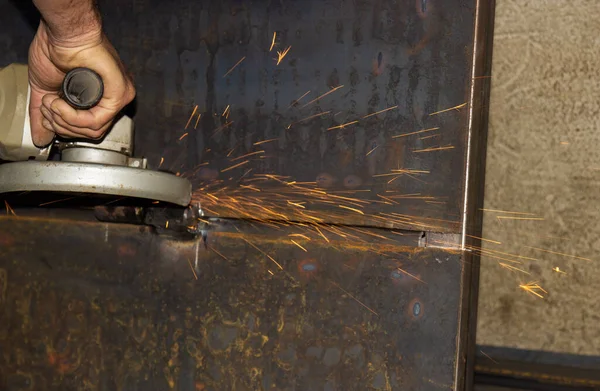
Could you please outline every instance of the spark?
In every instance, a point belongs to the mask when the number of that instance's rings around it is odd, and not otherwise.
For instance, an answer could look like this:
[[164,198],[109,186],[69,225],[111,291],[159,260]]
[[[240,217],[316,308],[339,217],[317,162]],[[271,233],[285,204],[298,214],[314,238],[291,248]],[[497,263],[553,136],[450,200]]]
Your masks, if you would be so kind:
[[225,169],[220,171],[221,173],[226,172],[228,171],[236,168],[246,164],[250,162],[250,160],[246,160],[246,161],[240,163],[229,167]]
[[360,214],[364,215],[364,212],[361,211],[357,209],[349,207],[342,205],[338,205],[338,207],[349,210],[353,211]]
[[268,269],[267,271],[272,275],[274,275],[274,273],[270,270]]
[[5,202],[6,212],[7,216],[9,213],[13,215],[13,216],[17,216],[13,209],[8,203],[5,199],[4,204]]
[[188,133],[187,132],[183,134],[179,139],[179,141],[183,140],[184,138],[188,136]]
[[331,112],[329,111],[325,111],[327,112],[322,112],[309,116],[297,121],[292,123],[289,125],[288,125],[287,129],[289,129],[294,125],[311,119],[317,117],[325,115]]
[[309,90],[300,97],[293,101],[292,102],[288,108],[288,109],[295,105],[296,104],[307,95],[312,91]]
[[511,265],[505,263],[499,262],[499,265],[509,270],[510,271],[518,271],[528,275],[530,275],[530,273],[524,270]]
[[479,210],[486,212],[492,212],[508,214],[527,215],[534,216],[536,215],[532,213],[521,212],[509,211],[492,209],[480,208]]
[[353,121],[336,126],[331,127],[326,130],[342,129],[350,125],[355,124],[359,122],[360,121],[356,120],[354,121]]
[[366,119],[366,118],[380,114],[384,112],[386,112],[390,110],[396,109],[399,106],[397,105],[392,107],[391,107],[372,113],[367,115],[363,117],[362,118],[362,119]]
[[167,221],[165,225],[165,228],[168,229],[169,225],[169,221]]
[[[234,122],[232,121],[228,121],[230,122],[227,122],[223,125],[215,129],[212,136],[214,137],[217,133],[229,126]],[[211,149],[207,149],[207,152],[211,151],[209,150]]]
[[298,247],[304,251],[307,252],[306,248],[305,248],[298,243],[292,239],[290,239],[291,242]]
[[269,51],[270,52],[274,48],[276,39],[276,31],[274,31],[274,32],[271,45]]
[[209,247],[211,250],[221,257],[227,261],[229,261],[229,259],[219,252],[214,248],[213,247]]
[[520,284],[519,287],[527,292],[532,294],[538,297],[543,299],[544,297],[540,292],[539,294],[540,291],[547,294],[548,292],[543,289],[537,282],[530,282],[526,284]]
[[434,128],[430,128],[417,131],[408,133],[400,134],[401,135],[392,136],[392,138],[397,138],[404,137],[416,134],[418,134],[430,131],[438,130],[440,128],[438,127],[432,127]]
[[318,227],[319,226],[314,226],[314,227],[316,230],[325,241],[329,243],[330,241],[322,232]]
[[568,274],[567,273],[561,270],[560,269],[557,265],[556,267],[552,268],[552,270],[558,273],[564,274]]
[[524,217],[506,216],[496,216],[497,219],[502,220],[525,220],[538,221],[542,221],[546,219],[539,217]]
[[227,105],[227,106],[223,112],[221,116],[224,117],[226,116],[226,113],[228,118],[228,114],[227,114],[230,108],[230,105]]
[[421,140],[423,140],[435,137],[440,136],[440,134],[436,134],[432,135],[418,138]]
[[194,129],[196,129],[201,118],[202,114],[199,114],[197,118],[196,122],[194,126]]
[[277,51],[278,57],[276,65],[279,65],[280,63],[283,59],[288,53],[291,48],[291,46],[288,47],[288,48],[283,51]]
[[378,145],[375,146],[375,147],[368,152],[365,156],[368,156],[380,146]]
[[321,95],[309,102],[302,106],[301,108],[303,108],[311,104],[328,95],[338,90],[339,89],[344,87],[344,85],[340,85]]
[[379,316],[379,314],[370,308],[351,294],[346,290],[336,283],[332,281],[331,282],[332,284],[338,288],[347,295],[353,299],[362,306],[369,311],[374,314],[374,315]]
[[189,258],[187,258],[187,260],[191,270],[192,270],[193,274],[195,279],[198,280],[198,277],[191,262]]
[[187,129],[190,123],[198,108],[198,105],[196,105],[186,124],[185,129]]
[[261,151],[252,152],[235,158],[231,159],[232,162],[235,161],[251,156],[259,154],[262,154],[266,152],[263,150],[259,150]]
[[225,75],[222,77],[224,78],[232,72],[239,64],[245,60],[246,56],[243,56],[233,67],[229,69]]
[[409,276],[422,283],[427,284],[426,282],[420,279],[416,276],[404,270],[399,267],[398,266],[397,270]]
[[483,241],[496,244],[502,244],[501,242],[489,239],[486,239],[481,237],[470,235],[466,235],[466,236]]
[[428,115],[431,116],[446,112],[453,110],[457,110],[467,105],[466,101],[465,103],[459,105],[446,109],[431,113]]
[[527,246],[523,246],[525,247],[539,251],[540,251],[552,254],[559,255],[567,257],[576,259],[589,261],[593,261],[592,259],[576,256],[564,253],[552,251],[534,247]]
[[70,200],[78,197],[76,196],[74,197],[70,197],[57,200],[47,202],[37,205],[39,206],[43,206],[47,205],[64,201]]
[[257,142],[252,145],[258,146],[256,145],[261,145],[267,143],[277,140],[279,139],[277,138],[271,138],[273,139],[269,139]]
[[280,270],[283,270],[283,268],[276,260],[256,246],[244,238],[241,238],[254,248],[266,256],[280,268]]
[[563,141],[561,141],[560,144],[563,145],[569,145],[569,142]]
[[482,354],[496,364],[498,364],[498,362],[496,361],[490,356],[481,350],[480,351],[481,355]]
[[413,150],[412,152],[416,153],[427,152],[437,151],[444,150],[454,149],[454,146],[450,145],[449,146],[439,147],[429,148],[418,150]]

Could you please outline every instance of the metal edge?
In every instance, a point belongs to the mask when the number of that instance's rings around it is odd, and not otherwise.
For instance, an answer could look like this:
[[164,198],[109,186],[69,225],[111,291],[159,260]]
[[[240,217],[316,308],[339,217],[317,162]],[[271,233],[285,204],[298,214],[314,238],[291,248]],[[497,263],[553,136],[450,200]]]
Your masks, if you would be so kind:
[[472,246],[479,247],[482,241],[473,237],[481,237],[483,216],[483,208],[485,177],[488,119],[491,79],[483,76],[491,76],[495,0],[476,0],[470,87],[468,99],[468,120],[466,144],[466,173],[464,181],[464,191],[462,225],[460,247],[463,252],[464,265],[461,276],[461,300],[457,340],[457,356],[454,390],[472,390],[474,386],[474,378],[477,313],[479,282],[479,256],[465,249]]

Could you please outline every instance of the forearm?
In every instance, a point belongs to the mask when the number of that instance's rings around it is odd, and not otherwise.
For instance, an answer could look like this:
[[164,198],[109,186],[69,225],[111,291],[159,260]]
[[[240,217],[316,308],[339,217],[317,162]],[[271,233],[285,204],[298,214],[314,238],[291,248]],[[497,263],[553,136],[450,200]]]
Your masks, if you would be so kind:
[[72,40],[80,40],[84,37],[94,39],[101,35],[101,19],[94,0],[32,0],[42,15],[42,22],[47,26],[50,38],[61,42],[67,44]]

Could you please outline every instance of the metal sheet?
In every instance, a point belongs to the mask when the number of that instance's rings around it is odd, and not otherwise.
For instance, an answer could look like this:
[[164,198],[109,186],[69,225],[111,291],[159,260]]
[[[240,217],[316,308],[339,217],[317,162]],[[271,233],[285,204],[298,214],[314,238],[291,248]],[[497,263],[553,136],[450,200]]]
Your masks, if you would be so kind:
[[433,390],[454,388],[456,368],[462,363],[456,356],[460,294],[459,278],[463,267],[459,254],[436,249],[424,249],[331,239],[330,243],[296,239],[308,252],[294,245],[283,229],[279,237],[239,233],[220,233],[209,236],[206,249],[200,242],[171,242],[138,227],[59,220],[1,217],[0,222],[0,334],[0,388],[12,390],[64,390],[73,389],[108,390],[368,390]]
[[[364,205],[365,216],[324,204],[324,209],[337,212],[326,218],[329,222],[383,226],[410,226],[415,223],[370,218],[369,214],[393,213],[437,219],[437,230],[460,232],[465,169],[469,105],[472,77],[475,1],[447,0],[356,1],[344,0],[271,1],[105,0],[101,4],[106,30],[135,79],[138,92],[136,107],[137,153],[148,157],[151,166],[188,174],[198,189],[215,180],[246,195],[238,180],[262,173],[282,175],[300,182],[315,182],[331,191],[351,191],[358,198],[380,201]],[[17,17],[19,4],[2,0],[0,4],[0,24],[9,27],[0,37],[8,48],[0,53],[0,64],[24,58],[33,29]],[[419,194],[421,199],[403,197],[395,203],[382,204],[378,194],[395,195]],[[239,216],[238,212],[219,204],[211,205],[215,215]],[[393,169],[409,169],[427,172],[379,177]],[[262,150],[238,168],[222,171],[246,160],[232,160]],[[278,66],[274,58],[291,45],[291,49]],[[432,128],[438,129],[403,137],[393,137]],[[312,103],[317,97],[343,85],[340,89]],[[364,116],[393,107],[394,109],[369,117]],[[353,121],[359,121],[346,127],[334,128]],[[269,50],[276,31],[275,48]],[[439,147],[448,149],[420,152]]]

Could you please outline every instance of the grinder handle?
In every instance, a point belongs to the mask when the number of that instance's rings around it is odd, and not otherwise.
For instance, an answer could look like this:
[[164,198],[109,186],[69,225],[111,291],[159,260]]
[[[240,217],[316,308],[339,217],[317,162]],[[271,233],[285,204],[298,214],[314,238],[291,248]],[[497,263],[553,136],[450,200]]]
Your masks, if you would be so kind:
[[79,67],[73,69],[67,73],[62,83],[59,96],[75,109],[84,110],[92,108],[101,100],[104,91],[104,87],[102,79],[100,75],[94,71],[88,68]]

